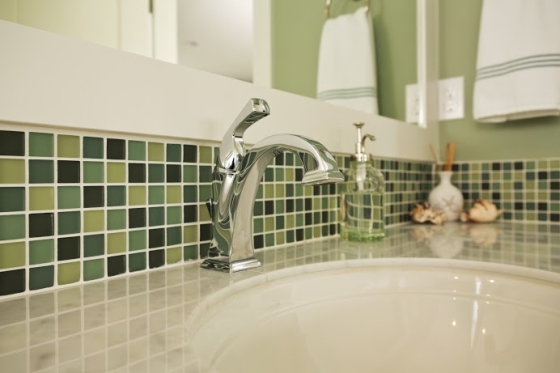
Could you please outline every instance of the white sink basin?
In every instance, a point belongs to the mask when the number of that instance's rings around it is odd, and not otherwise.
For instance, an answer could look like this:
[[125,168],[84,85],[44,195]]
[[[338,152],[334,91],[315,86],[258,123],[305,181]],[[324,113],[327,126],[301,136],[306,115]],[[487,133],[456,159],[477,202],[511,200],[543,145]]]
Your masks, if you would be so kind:
[[189,321],[187,336],[200,360],[202,371],[223,372],[439,372],[538,372],[560,372],[560,275],[510,266],[452,260],[416,259],[376,259],[310,265],[274,272],[237,283],[213,295],[197,308]]

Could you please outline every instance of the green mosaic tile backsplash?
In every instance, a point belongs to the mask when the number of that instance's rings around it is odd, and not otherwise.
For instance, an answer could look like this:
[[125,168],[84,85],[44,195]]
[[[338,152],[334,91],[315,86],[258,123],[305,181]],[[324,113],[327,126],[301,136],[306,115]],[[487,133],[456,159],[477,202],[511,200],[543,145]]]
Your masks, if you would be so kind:
[[[50,131],[26,126],[4,126],[0,131],[0,295],[9,295],[122,275],[204,258],[208,252],[211,229],[210,217],[204,203],[211,194],[212,167],[218,147],[202,143],[156,140],[132,136],[102,136],[98,134]],[[303,168],[299,157],[289,153],[277,155],[266,170],[255,202],[253,226],[255,248],[260,249],[338,234],[338,195],[336,185],[302,187]],[[454,182],[464,193],[467,207],[475,198],[488,198],[505,210],[503,219],[558,222],[560,210],[560,159],[502,162],[475,162],[454,164]],[[374,166],[382,171],[386,179],[385,214],[386,226],[408,222],[410,210],[415,202],[425,201],[436,180],[430,163],[375,159]],[[336,155],[337,163],[343,172],[349,165],[349,155]]]

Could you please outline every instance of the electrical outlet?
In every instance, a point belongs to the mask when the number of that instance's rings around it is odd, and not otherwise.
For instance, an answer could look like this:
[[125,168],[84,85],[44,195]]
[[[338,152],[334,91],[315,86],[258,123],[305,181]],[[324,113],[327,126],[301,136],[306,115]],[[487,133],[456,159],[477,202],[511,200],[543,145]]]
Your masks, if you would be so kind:
[[464,118],[464,78],[462,77],[458,77],[441,80],[438,82],[439,100],[439,120],[441,121]]
[[419,119],[419,99],[418,84],[410,84],[406,86],[405,90],[406,98],[406,123],[418,123]]

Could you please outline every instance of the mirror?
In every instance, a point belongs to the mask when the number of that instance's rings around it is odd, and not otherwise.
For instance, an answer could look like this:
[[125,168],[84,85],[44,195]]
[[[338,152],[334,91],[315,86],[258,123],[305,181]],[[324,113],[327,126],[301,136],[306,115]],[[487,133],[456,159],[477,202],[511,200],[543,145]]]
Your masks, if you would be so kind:
[[[3,0],[0,4],[0,18],[115,48],[193,67],[310,97],[315,97],[319,41],[325,17],[325,0],[296,0],[215,0],[211,2],[202,0]],[[370,0],[370,13],[374,26],[380,115],[405,121],[405,86],[423,80],[418,77],[417,52],[417,10],[421,10],[425,0]],[[331,16],[352,12],[363,5],[363,0],[332,0]]]

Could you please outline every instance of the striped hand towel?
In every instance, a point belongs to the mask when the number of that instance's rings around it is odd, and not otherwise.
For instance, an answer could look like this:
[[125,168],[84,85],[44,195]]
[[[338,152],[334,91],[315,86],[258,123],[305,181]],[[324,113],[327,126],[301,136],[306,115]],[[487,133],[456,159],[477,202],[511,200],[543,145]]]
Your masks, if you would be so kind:
[[481,122],[495,122],[554,115],[560,115],[560,0],[484,0],[480,30],[478,51],[477,72],[474,90],[474,119]]
[[361,111],[374,114],[378,113],[374,43],[371,17],[364,6],[352,14],[343,15],[333,19],[326,19],[322,32],[319,55],[317,87],[317,98],[323,101]]

